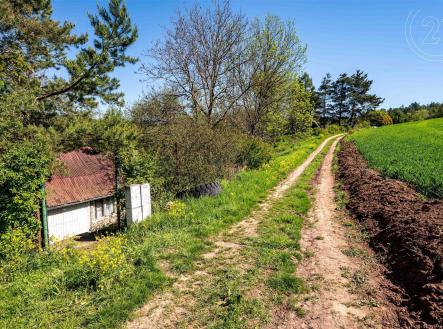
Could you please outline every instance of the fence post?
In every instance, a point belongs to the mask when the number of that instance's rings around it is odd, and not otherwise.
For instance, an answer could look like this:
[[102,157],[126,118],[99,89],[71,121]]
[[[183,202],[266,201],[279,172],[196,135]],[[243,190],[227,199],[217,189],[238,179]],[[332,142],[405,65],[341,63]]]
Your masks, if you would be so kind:
[[41,184],[41,218],[42,222],[43,240],[43,244],[44,249],[48,248],[49,244],[49,243],[48,220],[46,202],[46,195],[45,184]]

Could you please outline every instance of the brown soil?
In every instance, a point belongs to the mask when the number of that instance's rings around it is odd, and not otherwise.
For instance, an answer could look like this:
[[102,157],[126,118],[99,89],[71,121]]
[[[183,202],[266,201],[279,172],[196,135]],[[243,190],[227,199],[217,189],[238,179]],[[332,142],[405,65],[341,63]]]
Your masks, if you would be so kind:
[[[194,303],[194,294],[198,292],[201,287],[202,277],[206,276],[211,267],[219,266],[223,266],[230,262],[237,263],[239,250],[243,247],[241,245],[231,241],[221,234],[212,241],[215,247],[212,251],[202,255],[202,261],[197,264],[198,271],[177,278],[173,286],[171,291],[162,292],[156,295],[150,300],[135,314],[135,318],[126,324],[128,329],[142,329],[175,328]],[[306,160],[272,190],[268,196],[251,215],[240,222],[232,226],[227,233],[228,237],[234,235],[248,237],[252,237],[257,235],[256,229],[260,221],[267,213],[275,201],[282,197],[287,190],[293,185],[308,166],[327,144],[332,139],[337,138],[338,135],[328,138],[319,145],[317,149],[310,154]]]
[[[336,140],[326,156],[316,180],[316,199],[302,230],[300,243],[307,256],[297,267],[297,276],[303,278],[310,287],[310,292],[302,297],[297,306],[306,312],[303,317],[287,310],[285,305],[275,311],[270,328],[313,328],[317,329],[330,328],[399,328],[396,315],[385,293],[386,289],[379,289],[386,285],[382,270],[363,241],[356,239],[355,228],[343,224],[348,221],[345,213],[338,211],[335,201],[334,184],[334,178],[332,172],[332,165],[334,150],[338,140]],[[356,251],[350,254],[343,251]]]
[[403,293],[403,298],[397,300],[398,304],[408,310],[400,313],[403,328],[443,328],[443,200],[432,200],[426,201],[414,190],[406,184],[397,180],[383,178],[375,171],[368,168],[367,164],[354,145],[348,142],[343,142],[339,158],[340,169],[339,174],[349,195],[348,207],[351,211],[367,229],[370,235],[370,244],[389,271],[388,276],[396,284]]

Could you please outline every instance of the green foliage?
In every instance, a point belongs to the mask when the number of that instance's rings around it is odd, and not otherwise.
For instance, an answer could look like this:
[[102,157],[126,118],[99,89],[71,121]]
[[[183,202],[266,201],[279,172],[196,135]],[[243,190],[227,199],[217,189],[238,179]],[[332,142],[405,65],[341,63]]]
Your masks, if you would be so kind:
[[237,153],[237,142],[234,137],[239,135],[235,130],[228,126],[211,127],[205,120],[195,120],[190,117],[179,117],[174,118],[169,124],[150,127],[144,127],[143,139],[151,152],[158,155],[160,163],[161,176],[164,177],[166,189],[173,193],[179,192],[196,186],[223,178],[227,175],[235,160]]
[[365,117],[369,122],[371,126],[375,126],[380,127],[380,126],[389,125],[393,124],[393,121],[391,117],[387,112],[378,110],[378,111],[369,111]]
[[[173,212],[158,212],[150,219],[132,227],[120,236],[107,238],[99,242],[102,246],[91,254],[71,248],[63,248],[58,252],[54,250],[34,256],[32,267],[25,271],[17,271],[12,281],[6,285],[0,285],[0,327],[16,328],[33,327],[72,328],[111,328],[119,326],[134,310],[142,305],[148,296],[170,283],[156,265],[161,259],[169,259],[173,268],[179,271],[190,270],[209,244],[208,239],[246,216],[288,172],[301,163],[313,149],[317,147],[324,138],[316,137],[298,143],[289,154],[273,159],[267,165],[255,170],[239,172],[230,182],[223,182],[224,190],[219,196],[187,200]],[[124,280],[119,276],[120,270],[124,271]]]
[[85,146],[93,146],[96,151],[106,154],[116,162],[119,170],[118,174],[122,180],[122,184],[130,184],[147,182],[151,184],[153,198],[155,209],[160,208],[170,199],[171,195],[166,191],[164,186],[165,182],[160,169],[159,159],[155,150],[150,150],[144,146],[142,131],[137,125],[127,118],[121,110],[112,108],[107,111],[98,119],[93,119],[88,116],[75,116],[73,122],[67,125],[60,137],[66,150],[70,150]]
[[321,128],[317,127],[313,128],[313,134],[316,135],[324,134],[329,135],[335,135],[337,134],[349,132],[349,127],[345,126],[340,126],[336,124],[327,124],[326,123],[325,128]]
[[33,129],[34,136],[31,138],[12,140],[11,142],[4,144],[5,148],[0,154],[0,234],[11,228],[25,227],[26,232],[34,237],[39,227],[38,221],[35,216],[38,209],[40,197],[40,187],[45,182],[49,172],[49,167],[52,161],[48,139],[42,131],[38,129]]
[[13,229],[9,229],[0,234],[0,282],[10,280],[18,272],[25,267],[30,253],[35,250],[35,244],[29,233],[20,228]]
[[354,74],[350,75],[343,73],[333,82],[329,72],[322,81],[317,93],[317,101],[316,105],[318,118],[323,125],[327,123],[336,123],[340,125],[346,124],[354,127],[362,116],[378,107],[384,100],[374,94],[369,94],[373,81],[368,79],[368,74],[358,69]]
[[403,106],[396,108],[390,108],[386,110],[392,118],[394,124],[407,122],[424,120],[426,119],[443,117],[443,104],[435,102],[425,105],[420,104],[416,102],[414,102],[407,106]]
[[112,286],[126,279],[134,269],[133,259],[131,259],[131,252],[127,253],[123,247],[127,242],[122,235],[107,237],[100,239],[92,251],[86,250],[82,250],[71,253],[72,258],[63,278],[66,288],[70,290],[77,290],[83,288],[97,290],[111,290]]
[[[44,0],[29,1],[19,0],[17,1],[0,1],[0,128],[1,132],[0,141],[0,233],[13,229],[21,228],[26,235],[34,240],[39,229],[38,210],[40,197],[40,187],[50,175],[55,152],[69,147],[73,142],[67,142],[58,134],[65,129],[81,110],[95,108],[99,99],[108,103],[121,103],[121,94],[115,92],[119,85],[118,80],[109,76],[114,69],[136,60],[125,55],[127,49],[137,38],[137,30],[132,25],[125,6],[121,0],[111,0],[107,9],[98,7],[98,16],[89,15],[95,34],[95,39],[92,45],[84,46],[87,41],[87,35],[76,36],[72,32],[75,25],[66,21],[62,23],[52,19],[52,6],[50,1]],[[73,46],[80,48],[75,58],[69,58],[68,54]],[[65,73],[59,75],[55,74],[59,69]],[[86,127],[92,127],[92,119]],[[126,132],[120,132],[119,139]],[[80,141],[84,140],[86,136],[81,136]]]
[[305,85],[297,79],[294,79],[290,85],[290,92],[288,105],[287,130],[288,134],[297,134],[304,133],[308,132],[312,124],[313,120],[314,104],[312,98],[312,93],[308,90],[307,90]]
[[249,38],[249,43],[246,48],[250,59],[245,66],[245,78],[238,83],[247,91],[242,99],[246,131],[250,134],[256,136],[262,136],[266,132],[267,120],[284,101],[294,75],[298,75],[302,66],[306,61],[306,45],[302,44],[296,32],[293,22],[283,22],[277,16],[267,15],[263,21],[256,19],[251,23],[251,34]]
[[[116,68],[123,66],[127,63],[134,63],[136,59],[125,55],[126,49],[137,39],[137,30],[132,24],[122,0],[111,0],[107,8],[98,7],[98,16],[88,15],[95,34],[93,45],[82,47],[73,59],[68,58],[68,51],[71,46],[81,47],[87,42],[87,34],[77,36],[72,33],[75,24],[67,22],[61,23],[52,19],[52,8],[50,0],[28,1],[2,1],[0,7],[1,39],[0,46],[0,75],[4,84],[0,92],[9,93],[18,91],[25,94],[32,94],[33,98],[22,111],[29,115],[30,122],[47,124],[44,119],[62,109],[71,111],[74,106],[85,107],[96,107],[98,97],[109,103],[120,103],[122,94],[113,92],[119,87],[118,80],[108,75]],[[47,74],[49,69],[66,70],[68,79],[59,75],[54,77]],[[11,76],[8,72],[15,72]]]
[[249,138],[245,140],[244,145],[240,145],[240,152],[237,158],[237,162],[238,164],[247,166],[248,168],[255,169],[270,161],[272,154],[272,147],[266,143],[259,139],[249,139]]
[[303,134],[309,133],[313,120],[314,105],[312,97],[312,94],[298,78],[294,76],[289,82],[285,88],[285,99],[277,106],[275,110],[269,113],[267,119],[268,121],[266,129],[268,134],[275,137],[281,135],[289,134],[294,135],[303,136]]
[[326,126],[326,129],[327,133],[332,135],[345,132],[346,130],[346,128],[344,128],[341,126],[334,124],[330,124]]
[[424,121],[377,128],[370,128],[357,131],[350,136],[350,139],[355,142],[358,148],[371,167],[378,169],[381,173],[387,176],[403,180],[417,187],[420,192],[431,197],[435,197],[439,198],[443,197],[443,178],[441,174],[443,171],[442,146],[443,136],[443,119],[433,119]]
[[368,128],[372,125],[371,124],[369,121],[365,120],[358,120],[360,121],[356,124],[354,128],[357,129],[364,128]]

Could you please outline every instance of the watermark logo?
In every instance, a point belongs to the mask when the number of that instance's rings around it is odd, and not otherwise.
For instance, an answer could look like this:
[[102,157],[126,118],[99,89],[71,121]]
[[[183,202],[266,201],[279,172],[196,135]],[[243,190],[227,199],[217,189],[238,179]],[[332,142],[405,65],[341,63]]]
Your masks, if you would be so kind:
[[409,47],[416,55],[425,60],[430,61],[443,61],[443,17],[425,14],[420,10],[415,10],[410,12],[407,18],[405,26],[405,37]]

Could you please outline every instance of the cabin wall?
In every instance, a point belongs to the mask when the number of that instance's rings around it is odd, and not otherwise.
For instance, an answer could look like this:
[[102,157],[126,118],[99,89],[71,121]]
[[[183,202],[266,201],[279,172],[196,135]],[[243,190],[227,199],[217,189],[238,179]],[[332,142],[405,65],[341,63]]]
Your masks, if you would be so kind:
[[89,202],[48,210],[48,231],[50,239],[55,240],[60,240],[83,233],[89,232],[91,226],[90,223],[90,209]]
[[61,240],[80,234],[88,232],[94,232],[105,228],[117,223],[116,206],[115,201],[113,197],[108,197],[74,205],[52,209],[48,209],[48,225],[49,237],[54,241]]

